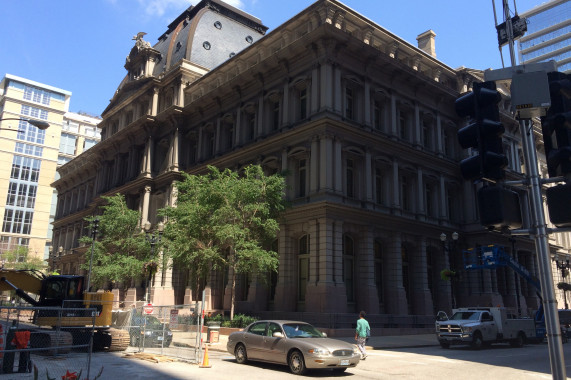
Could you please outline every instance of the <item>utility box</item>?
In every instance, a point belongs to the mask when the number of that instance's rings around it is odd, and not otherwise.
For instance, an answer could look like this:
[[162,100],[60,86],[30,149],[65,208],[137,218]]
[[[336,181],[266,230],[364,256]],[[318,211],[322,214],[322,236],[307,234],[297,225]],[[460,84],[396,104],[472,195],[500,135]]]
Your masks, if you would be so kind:
[[512,111],[515,111],[519,119],[532,119],[530,118],[545,116],[547,110],[551,104],[548,79],[546,71],[534,71],[536,72],[514,73],[512,77],[511,93],[512,95]]

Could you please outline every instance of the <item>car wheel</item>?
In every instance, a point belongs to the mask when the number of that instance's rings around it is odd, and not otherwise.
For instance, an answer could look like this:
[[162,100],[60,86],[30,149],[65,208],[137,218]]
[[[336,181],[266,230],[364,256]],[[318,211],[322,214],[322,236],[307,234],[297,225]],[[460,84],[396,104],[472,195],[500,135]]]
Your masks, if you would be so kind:
[[288,362],[290,369],[293,374],[299,375],[303,375],[307,370],[302,353],[300,351],[294,350],[289,356]]
[[449,343],[445,341],[440,341],[439,343],[442,348],[446,349],[450,348],[450,343]]
[[510,340],[510,344],[513,348],[514,347],[520,348],[524,346],[525,341],[525,337],[523,333],[521,332],[519,333],[518,333],[517,337],[511,341]]
[[483,345],[483,341],[482,336],[480,332],[476,332],[474,335],[471,345],[472,348],[477,350],[481,349]]
[[242,344],[238,344],[235,349],[235,354],[236,362],[239,364],[245,364],[247,361],[247,352],[245,346]]

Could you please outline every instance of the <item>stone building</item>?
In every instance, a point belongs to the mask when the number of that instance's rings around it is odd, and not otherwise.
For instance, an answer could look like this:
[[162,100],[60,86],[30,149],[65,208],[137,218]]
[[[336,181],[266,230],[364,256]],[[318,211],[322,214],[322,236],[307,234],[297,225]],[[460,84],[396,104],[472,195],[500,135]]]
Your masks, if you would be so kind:
[[[182,173],[203,174],[207,165],[235,169],[251,163],[261,164],[268,173],[288,171],[286,196],[292,204],[274,244],[279,254],[279,272],[262,282],[259,274],[239,277],[237,311],[270,317],[272,313],[325,320],[328,313],[353,319],[355,311],[363,309],[380,321],[397,325],[431,325],[435,311],[451,309],[454,298],[458,305],[520,305],[523,311],[539,306],[535,291],[509,269],[469,272],[462,270],[462,249],[491,244],[503,245],[534,274],[537,268],[533,240],[519,237],[515,251],[506,236],[483,229],[478,222],[474,185],[461,178],[458,163],[465,154],[457,143],[456,133],[466,123],[454,112],[454,100],[483,78],[482,72],[465,68],[453,69],[435,58],[435,32],[420,33],[416,47],[335,0],[319,0],[268,34],[259,20],[217,0],[203,1],[182,13],[152,47],[139,34],[126,62],[127,74],[102,116],[102,142],[59,169],[62,178],[53,184],[60,193],[53,238],[79,255],[87,248],[73,245],[85,228],[84,217],[93,214],[100,195],[125,194],[129,206],[141,212],[141,226],[147,221],[157,225],[156,209],[174,204],[173,186]],[[191,289],[188,270],[164,267],[154,278],[151,301],[160,305],[183,304],[199,298],[202,289]],[[524,167],[518,138],[519,128],[509,112],[509,93],[503,89],[502,117],[506,125],[505,148],[510,160],[508,179],[523,178]],[[229,310],[229,289],[226,273],[213,271],[205,287],[207,310]],[[144,293],[135,281],[114,290],[120,298],[129,301],[141,300]],[[463,276],[454,286],[441,278],[441,269],[458,269]],[[529,225],[529,213],[524,212],[524,224]]]

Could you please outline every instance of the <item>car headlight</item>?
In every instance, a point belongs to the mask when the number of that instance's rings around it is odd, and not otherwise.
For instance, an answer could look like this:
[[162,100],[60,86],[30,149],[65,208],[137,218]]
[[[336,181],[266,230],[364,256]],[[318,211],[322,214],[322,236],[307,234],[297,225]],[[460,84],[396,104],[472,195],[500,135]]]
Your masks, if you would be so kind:
[[320,348],[313,348],[315,349],[311,349],[308,351],[310,354],[321,355],[330,355],[330,351],[326,349]]
[[462,327],[462,331],[465,332],[472,332],[473,328],[472,327],[468,327],[469,326],[465,327]]
[[354,346],[353,349],[353,353],[355,354],[359,354],[360,356],[360,351],[357,346]]
[[152,331],[145,331],[145,335],[149,336],[152,335]]

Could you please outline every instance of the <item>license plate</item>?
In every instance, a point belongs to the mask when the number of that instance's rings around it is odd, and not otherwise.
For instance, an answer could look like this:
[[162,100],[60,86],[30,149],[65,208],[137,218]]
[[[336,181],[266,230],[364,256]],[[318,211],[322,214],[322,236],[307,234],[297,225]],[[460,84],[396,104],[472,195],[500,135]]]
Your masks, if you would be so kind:
[[349,365],[350,364],[349,360],[341,360],[340,363],[340,365],[345,366]]
[[164,340],[163,339],[162,335],[161,337],[160,335],[157,339],[160,341]]

